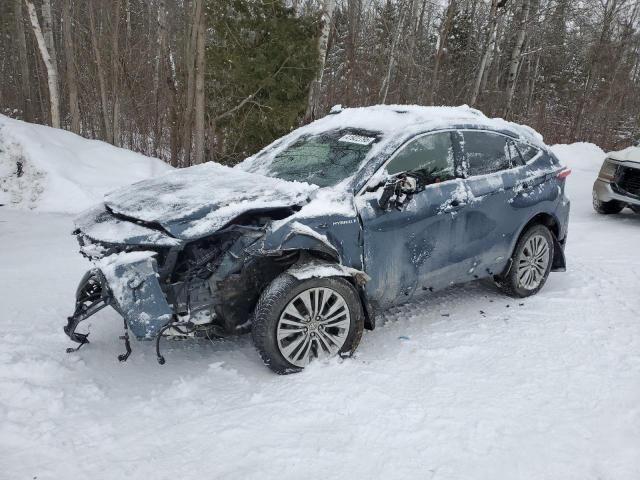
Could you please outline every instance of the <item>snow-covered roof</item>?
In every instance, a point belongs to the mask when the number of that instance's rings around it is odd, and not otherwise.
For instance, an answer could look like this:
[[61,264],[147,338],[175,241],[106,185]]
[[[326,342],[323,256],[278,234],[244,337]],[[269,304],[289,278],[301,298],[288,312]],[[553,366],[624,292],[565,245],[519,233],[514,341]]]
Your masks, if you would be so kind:
[[498,118],[489,118],[480,111],[465,105],[456,107],[405,105],[377,105],[368,107],[348,108],[334,107],[329,115],[297,129],[286,136],[276,141],[255,155],[248,158],[239,165],[240,169],[263,173],[273,157],[302,135],[315,134],[335,129],[351,129],[364,130],[381,133],[382,139],[370,152],[365,161],[378,154],[392,139],[403,138],[422,132],[459,126],[508,131],[522,139],[540,147],[544,146],[541,135],[530,127],[517,124]]
[[608,158],[620,161],[628,161],[640,163],[640,146],[631,146],[619,151],[608,152],[607,156]]
[[424,130],[443,128],[455,125],[468,125],[484,126],[488,128],[514,130],[516,134],[521,126],[499,119],[491,119],[487,117],[480,111],[465,105],[456,107],[436,106],[401,105],[375,105],[375,106],[341,109],[298,130],[299,133],[305,132],[322,131],[334,128],[350,127],[380,132],[386,136],[405,131],[419,125]]

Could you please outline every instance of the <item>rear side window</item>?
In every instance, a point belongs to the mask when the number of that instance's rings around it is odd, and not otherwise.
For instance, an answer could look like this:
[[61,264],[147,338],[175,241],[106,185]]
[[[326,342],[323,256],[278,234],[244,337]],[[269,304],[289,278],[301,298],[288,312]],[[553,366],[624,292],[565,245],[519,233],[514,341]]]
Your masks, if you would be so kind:
[[539,149],[528,144],[521,142],[515,142],[524,163],[526,163],[535,157],[540,151]]
[[472,176],[483,175],[497,172],[510,168],[510,150],[507,137],[489,132],[475,131],[463,131],[464,141],[464,148],[467,165],[467,175]]
[[511,162],[511,168],[516,167],[524,165],[524,162],[520,154],[520,152],[517,146],[517,142],[510,139],[507,142],[507,148]]
[[386,167],[388,174],[392,175],[404,172],[410,173],[417,178],[421,185],[426,185],[441,182],[455,178],[454,167],[454,156],[452,147],[451,136],[449,132],[441,132],[422,136],[411,141],[401,149]]

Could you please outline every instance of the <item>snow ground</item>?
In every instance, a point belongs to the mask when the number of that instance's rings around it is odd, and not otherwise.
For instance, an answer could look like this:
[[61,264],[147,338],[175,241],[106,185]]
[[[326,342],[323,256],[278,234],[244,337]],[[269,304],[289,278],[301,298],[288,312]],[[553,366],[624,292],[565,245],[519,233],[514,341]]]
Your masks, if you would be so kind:
[[541,294],[521,302],[503,296],[485,282],[450,289],[421,304],[401,307],[389,314],[386,326],[365,334],[355,359],[313,365],[302,374],[280,377],[263,367],[247,336],[228,340],[166,343],[167,365],[158,366],[151,344],[133,342],[134,353],[126,364],[119,364],[121,323],[114,312],[104,311],[91,321],[91,344],[73,355],[64,352],[71,343],[61,331],[67,315],[71,312],[75,287],[88,264],[78,256],[70,216],[0,209],[0,478],[191,479],[326,479],[341,478],[632,480],[640,479],[640,254],[640,218],[628,211],[613,217],[597,216],[590,207],[591,185],[603,155],[595,146],[582,144],[556,147],[556,152],[575,170],[567,182],[573,210],[567,252],[569,272],[553,274]]

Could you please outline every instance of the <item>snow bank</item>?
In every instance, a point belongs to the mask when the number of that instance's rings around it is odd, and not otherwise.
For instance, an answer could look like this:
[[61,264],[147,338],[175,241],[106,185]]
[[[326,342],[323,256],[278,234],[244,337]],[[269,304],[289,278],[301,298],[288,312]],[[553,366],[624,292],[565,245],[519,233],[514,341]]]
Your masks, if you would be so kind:
[[570,168],[575,172],[583,172],[597,174],[601,166],[605,156],[605,152],[595,144],[583,142],[569,144],[558,144],[551,147],[552,152],[559,158],[562,163]]
[[100,201],[105,193],[128,184],[160,174],[173,168],[160,160],[148,157],[98,141],[85,139],[70,132],[11,119],[0,114],[0,203],[14,208],[51,212],[75,213],[83,210]]
[[595,213],[591,205],[592,187],[606,154],[601,148],[591,143],[580,142],[566,145],[562,144],[554,145],[551,148],[552,152],[556,155],[563,164],[572,169],[572,173],[567,179],[566,189],[567,195],[571,201],[571,217],[592,217]]

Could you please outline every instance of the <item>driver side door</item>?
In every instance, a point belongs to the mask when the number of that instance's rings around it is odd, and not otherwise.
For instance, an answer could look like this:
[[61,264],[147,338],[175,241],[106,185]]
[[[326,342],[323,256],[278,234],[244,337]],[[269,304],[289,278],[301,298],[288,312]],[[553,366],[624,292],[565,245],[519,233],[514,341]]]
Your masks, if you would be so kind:
[[363,257],[364,269],[371,278],[366,287],[369,298],[376,306],[383,308],[406,301],[422,292],[441,288],[453,281],[449,258],[451,240],[458,209],[463,206],[466,193],[464,181],[459,178],[459,149],[455,131],[443,131],[417,136],[400,147],[383,167],[386,178],[406,174],[416,179],[416,189],[401,205],[381,208],[378,202],[382,194],[383,187],[365,189],[356,199],[356,204],[363,228]]

